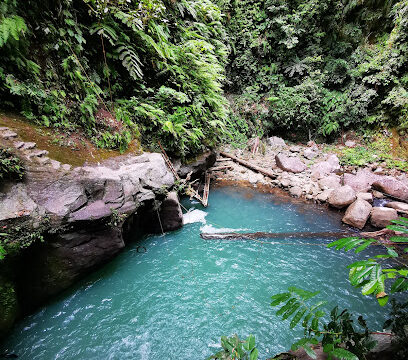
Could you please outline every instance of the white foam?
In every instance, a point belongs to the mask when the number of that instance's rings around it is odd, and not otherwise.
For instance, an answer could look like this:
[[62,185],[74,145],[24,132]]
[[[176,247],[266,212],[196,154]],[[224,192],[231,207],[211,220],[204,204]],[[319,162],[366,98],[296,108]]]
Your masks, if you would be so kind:
[[205,218],[208,214],[207,212],[197,209],[193,209],[195,210],[189,210],[187,213],[183,214],[183,223],[186,224],[201,222],[201,223],[206,224],[206,222]]
[[200,228],[200,231],[204,233],[226,233],[243,231],[247,231],[250,229],[245,229],[237,228],[239,229],[227,228],[216,228],[212,225],[208,225],[206,224]]

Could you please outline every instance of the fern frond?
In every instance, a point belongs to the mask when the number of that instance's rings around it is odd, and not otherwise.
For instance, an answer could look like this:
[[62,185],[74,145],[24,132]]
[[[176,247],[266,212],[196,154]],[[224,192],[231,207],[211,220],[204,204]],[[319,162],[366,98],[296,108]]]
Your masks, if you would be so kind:
[[11,36],[14,40],[18,41],[20,39],[20,35],[24,35],[27,31],[27,26],[23,18],[19,16],[15,15],[13,16],[4,18],[0,20],[0,48],[4,46],[7,43]]
[[119,53],[119,58],[122,62],[122,64],[128,71],[131,77],[135,80],[143,78],[142,66],[143,66],[134,48],[128,44],[123,43],[119,43],[119,47],[115,50]]

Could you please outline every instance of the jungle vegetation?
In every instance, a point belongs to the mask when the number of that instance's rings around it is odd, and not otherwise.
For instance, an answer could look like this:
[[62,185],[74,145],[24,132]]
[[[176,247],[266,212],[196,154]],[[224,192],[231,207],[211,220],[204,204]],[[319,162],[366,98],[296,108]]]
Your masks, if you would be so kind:
[[408,41],[408,0],[93,0],[3,0],[0,5],[0,108],[22,113],[28,120],[69,132],[81,132],[100,147],[125,149],[134,138],[148,148],[160,141],[170,153],[183,157],[194,154],[221,141],[244,142],[250,136],[283,133],[299,138],[329,139],[349,129],[396,127],[403,134],[408,127]]

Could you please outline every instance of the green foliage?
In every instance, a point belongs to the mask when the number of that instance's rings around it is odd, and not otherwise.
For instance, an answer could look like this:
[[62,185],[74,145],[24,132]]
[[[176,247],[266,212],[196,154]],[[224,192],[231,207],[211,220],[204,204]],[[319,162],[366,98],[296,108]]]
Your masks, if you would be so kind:
[[[385,243],[378,240],[370,239],[361,239],[357,237],[343,238],[329,244],[328,247],[333,247],[337,250],[349,251],[353,249],[357,253],[361,252],[371,245],[382,245],[387,249],[387,254],[377,255],[368,259],[355,262],[349,266],[349,277],[351,285],[357,288],[361,288],[362,295],[375,295],[380,305],[383,306],[387,304],[389,296],[386,292],[386,283],[389,283],[391,294],[408,291],[408,270],[405,266],[397,268],[383,267],[382,262],[386,259],[395,259],[399,257],[396,245],[408,245],[408,237],[400,236],[394,236],[389,239],[390,243]],[[391,221],[395,224],[388,226],[389,229],[408,234],[408,219],[404,218]],[[408,252],[408,246],[403,251]]]
[[[21,222],[12,226],[4,225],[2,228],[2,233],[0,233],[0,260],[4,259],[6,255],[12,255],[18,253],[22,249],[27,248],[36,242],[44,242],[44,234],[49,227],[49,217],[43,217],[39,223],[35,228],[30,224]],[[18,215],[21,216],[25,216],[24,212]]]
[[[92,0],[49,2],[42,4],[33,1],[9,0],[0,10],[0,23],[3,29],[7,25],[7,32],[1,33],[2,61],[0,68],[0,106],[11,106],[26,116],[47,126],[64,127],[67,131],[82,130],[99,146],[124,149],[137,136],[145,146],[153,148],[159,139],[169,152],[182,156],[194,154],[215,143],[225,135],[228,107],[222,91],[229,51],[220,9],[211,0],[186,0],[179,2],[169,2],[161,0],[118,0],[114,1]],[[129,108],[141,110],[134,113]]]
[[[4,149],[0,148],[0,181],[6,179],[17,179],[21,180],[24,175],[24,167],[20,159],[11,153],[9,149]],[[1,255],[1,249],[0,251],[0,257]]]
[[408,164],[404,158],[403,152],[397,153],[392,147],[392,136],[386,136],[382,134],[376,134],[372,137],[367,133],[367,139],[363,146],[357,146],[353,148],[346,148],[338,152],[340,161],[343,165],[360,166],[365,166],[371,163],[382,163],[382,166],[392,169],[399,169],[403,171],[408,171]]
[[223,349],[215,354],[207,358],[207,360],[213,359],[224,360],[258,360],[258,350],[255,346],[255,338],[253,335],[249,335],[245,341],[241,341],[237,334],[229,338],[225,336],[221,336],[221,345]]
[[394,299],[391,300],[392,309],[390,313],[390,317],[385,323],[383,328],[390,329],[395,336],[392,342],[395,348],[394,353],[395,359],[404,359],[408,357],[408,350],[407,346],[408,340],[408,302],[399,302]]
[[[294,351],[302,347],[310,357],[317,358],[311,346],[322,342],[323,351],[328,354],[328,358],[351,359],[365,359],[365,355],[375,346],[375,342],[370,337],[369,330],[365,321],[361,316],[357,317],[359,328],[355,328],[352,315],[346,309],[339,313],[337,305],[330,313],[330,318],[328,322],[325,312],[320,309],[326,303],[323,301],[311,302],[319,293],[291,287],[287,292],[272,296],[271,306],[280,306],[276,313],[283,320],[290,320],[290,329],[301,323],[304,329],[304,336],[291,346]],[[402,254],[408,252],[408,224],[408,219],[400,218],[392,223],[388,228],[404,235],[393,236],[386,242],[378,240],[353,237],[340,239],[329,244],[329,248],[348,251],[354,249],[355,253],[362,252],[372,245],[381,245],[386,248],[388,253],[374,256],[366,260],[360,260],[348,266],[350,283],[355,287],[360,288],[363,295],[375,295],[381,307],[386,305],[389,299],[386,289],[390,289],[390,294],[404,293],[408,292],[408,270],[405,262],[400,261]],[[407,354],[408,303],[399,303],[393,298],[391,316],[384,325],[385,328],[391,328],[396,336],[393,341],[396,345],[398,353],[395,358],[405,358]],[[382,263],[388,259],[393,259],[398,266],[394,268],[390,266],[384,267]]]
[[369,332],[363,317],[358,318],[358,324],[366,330],[362,333],[354,328],[351,314],[346,309],[339,313],[337,307],[333,308],[330,314],[330,321],[326,321],[326,313],[321,309],[326,303],[325,301],[311,302],[320,292],[312,292],[290,286],[287,293],[275,294],[272,298],[271,306],[280,306],[276,313],[283,320],[290,320],[290,329],[301,323],[304,330],[305,337],[299,340],[292,345],[293,352],[302,347],[310,357],[316,358],[316,355],[311,346],[322,342],[323,350],[327,354],[329,359],[336,358],[349,360],[362,359],[365,353],[375,345],[369,338]]
[[10,39],[14,39],[16,41],[20,41],[20,36],[25,34],[27,31],[27,26],[23,18],[19,16],[15,15],[13,16],[0,18],[0,48],[4,46]]
[[239,94],[238,99],[252,97],[251,102],[240,108],[240,114],[249,123],[253,122],[254,113],[246,111],[264,105],[263,98],[277,98],[260,114],[256,114],[269,133],[287,134],[288,130],[299,137],[314,136],[332,137],[339,134],[342,130],[389,126],[408,127],[406,65],[408,58],[408,50],[406,43],[408,36],[407,16],[408,4],[406,0],[375,1],[333,0],[297,0],[279,1],[227,0],[222,2],[224,10],[228,16],[227,28],[232,42],[233,54],[227,71],[230,80],[229,91]]

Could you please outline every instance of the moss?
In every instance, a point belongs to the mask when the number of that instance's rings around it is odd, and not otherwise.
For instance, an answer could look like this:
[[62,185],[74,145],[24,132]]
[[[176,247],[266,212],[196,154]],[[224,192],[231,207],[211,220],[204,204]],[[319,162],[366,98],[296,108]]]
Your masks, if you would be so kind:
[[13,283],[2,277],[0,277],[0,337],[4,336],[7,332],[13,325],[18,313],[18,303],[15,288]]

